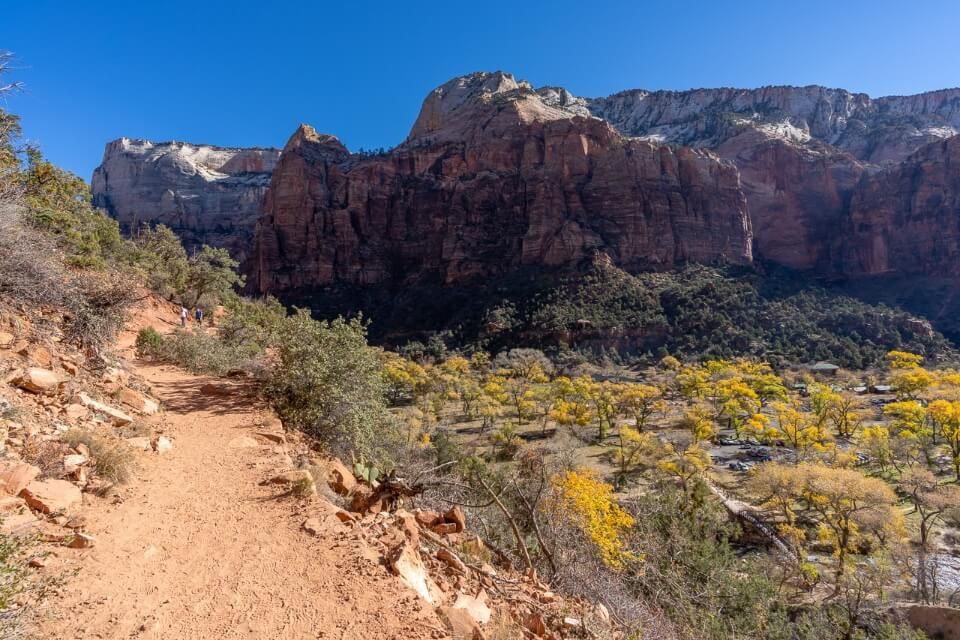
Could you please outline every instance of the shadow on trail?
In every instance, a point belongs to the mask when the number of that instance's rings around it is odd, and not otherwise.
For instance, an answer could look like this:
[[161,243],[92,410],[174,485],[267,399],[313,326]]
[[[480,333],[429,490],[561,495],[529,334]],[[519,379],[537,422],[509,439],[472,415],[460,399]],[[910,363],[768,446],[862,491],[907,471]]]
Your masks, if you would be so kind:
[[164,408],[168,411],[183,414],[203,412],[215,415],[222,415],[238,413],[254,413],[257,407],[256,385],[250,382],[238,382],[204,377],[192,378],[184,380],[155,382],[153,386],[156,394],[161,398]]

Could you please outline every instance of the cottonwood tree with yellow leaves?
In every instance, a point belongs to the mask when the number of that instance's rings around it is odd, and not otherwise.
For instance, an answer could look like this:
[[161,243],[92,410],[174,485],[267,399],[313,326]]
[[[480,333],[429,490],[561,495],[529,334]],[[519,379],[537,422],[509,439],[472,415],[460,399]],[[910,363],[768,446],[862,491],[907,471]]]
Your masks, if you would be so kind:
[[638,559],[629,552],[624,536],[634,523],[632,518],[619,504],[614,496],[612,486],[602,481],[592,471],[581,469],[564,472],[554,479],[559,506],[568,510],[577,524],[590,539],[605,564],[616,569],[622,569],[629,563]]
[[835,586],[838,591],[843,578],[849,569],[851,554],[858,552],[870,538],[879,543],[902,539],[904,532],[903,517],[895,507],[897,497],[890,485],[880,479],[867,477],[854,470],[805,463],[795,466],[769,464],[764,472],[757,475],[752,484],[754,490],[760,495],[766,495],[765,503],[777,505],[785,519],[785,530],[794,540],[802,541],[808,534],[796,530],[796,519],[792,515],[798,507],[816,516],[816,535],[818,539],[831,545],[833,549]]

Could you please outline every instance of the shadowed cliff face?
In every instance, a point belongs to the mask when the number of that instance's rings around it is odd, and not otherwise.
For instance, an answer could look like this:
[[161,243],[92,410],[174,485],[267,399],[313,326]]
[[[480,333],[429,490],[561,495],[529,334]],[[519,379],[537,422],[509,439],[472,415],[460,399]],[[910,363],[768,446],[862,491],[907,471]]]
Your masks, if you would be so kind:
[[386,155],[372,158],[350,157],[338,141],[301,126],[282,153],[265,200],[265,214],[257,229],[255,284],[261,292],[285,292],[338,283],[371,284],[431,281],[452,284],[490,277],[526,266],[572,268],[600,251],[624,269],[667,267],[687,261],[746,263],[751,260],[751,229],[736,169],[706,152],[627,140],[603,121],[550,106],[526,85],[505,74],[477,74],[449,82],[429,95],[407,141]]
[[95,171],[92,182],[94,205],[104,209],[121,224],[123,231],[129,234],[145,224],[164,224],[177,233],[189,251],[203,244],[227,248],[235,258],[244,263],[250,256],[256,222],[262,211],[262,201],[280,152],[276,149],[232,149],[173,142],[160,143],[122,138],[106,145],[103,162]]
[[769,87],[754,90],[710,89],[679,92],[628,91],[601,99],[581,101],[592,113],[607,120],[627,135],[712,149],[738,166],[750,209],[758,256],[793,268],[846,273],[849,266],[833,255],[838,230],[847,226],[848,204],[861,177],[902,161],[924,145],[950,137],[960,132],[960,90],[944,90],[912,96],[872,99],[865,94],[815,87]]
[[960,135],[927,145],[898,165],[863,180],[858,186],[851,201],[849,219],[837,241],[835,268],[850,276],[891,274],[937,276],[960,278]]

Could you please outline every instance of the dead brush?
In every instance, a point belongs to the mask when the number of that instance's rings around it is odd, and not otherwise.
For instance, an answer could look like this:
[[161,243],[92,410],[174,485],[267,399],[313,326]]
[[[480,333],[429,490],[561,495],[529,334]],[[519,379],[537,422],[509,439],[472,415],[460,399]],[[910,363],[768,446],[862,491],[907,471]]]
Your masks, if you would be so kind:
[[294,481],[291,485],[290,494],[298,498],[309,498],[315,496],[317,492],[316,484],[312,477],[302,477]]
[[513,640],[526,637],[524,629],[509,613],[498,609],[491,618],[484,637],[490,640]]
[[77,429],[71,429],[62,436],[62,441],[74,448],[82,444],[86,446],[90,453],[93,471],[97,476],[114,484],[122,484],[128,481],[132,475],[134,463],[134,452],[128,445],[118,439],[99,435],[94,432]]
[[40,439],[34,437],[26,440],[21,451],[21,455],[24,460],[40,469],[40,477],[45,478],[62,478],[64,474],[63,458],[65,454],[64,445],[60,442]]

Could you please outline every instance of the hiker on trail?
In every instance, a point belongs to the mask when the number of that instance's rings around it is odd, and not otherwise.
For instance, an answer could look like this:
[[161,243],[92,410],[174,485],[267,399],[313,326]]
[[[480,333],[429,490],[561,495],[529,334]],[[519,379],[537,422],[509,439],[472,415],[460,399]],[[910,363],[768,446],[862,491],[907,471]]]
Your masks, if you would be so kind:
[[202,308],[197,307],[195,311],[195,319],[198,326],[202,326],[203,316],[203,312]]
[[182,306],[180,314],[181,327],[186,329],[187,323],[188,311],[186,307]]

